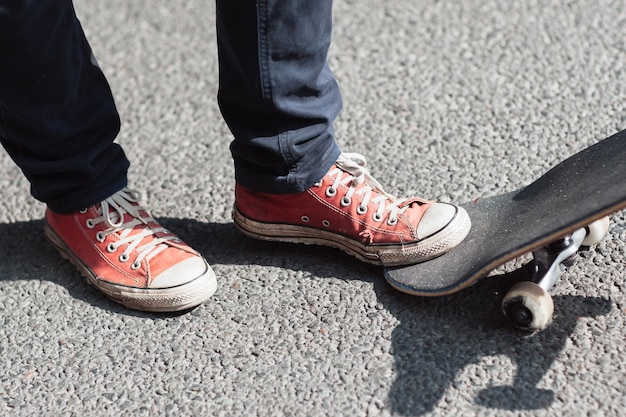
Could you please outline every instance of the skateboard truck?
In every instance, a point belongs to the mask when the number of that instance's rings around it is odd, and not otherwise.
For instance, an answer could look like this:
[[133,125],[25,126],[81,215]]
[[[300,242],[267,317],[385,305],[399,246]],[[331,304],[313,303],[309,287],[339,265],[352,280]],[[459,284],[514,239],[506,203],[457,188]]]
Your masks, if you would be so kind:
[[570,235],[568,235],[556,242],[533,252],[535,267],[534,273],[532,281],[548,292],[551,289],[562,274],[566,267],[570,266],[578,250],[581,246],[586,236],[586,229],[580,229]]
[[553,301],[548,292],[555,284],[566,268],[571,265],[580,247],[594,244],[600,241],[608,229],[608,218],[603,218],[586,227],[578,230],[550,244],[532,252],[534,265],[533,277],[528,281],[519,282],[512,287],[505,296],[502,303],[502,309],[505,316],[510,323],[519,329],[529,331],[543,330],[551,320],[554,309]]

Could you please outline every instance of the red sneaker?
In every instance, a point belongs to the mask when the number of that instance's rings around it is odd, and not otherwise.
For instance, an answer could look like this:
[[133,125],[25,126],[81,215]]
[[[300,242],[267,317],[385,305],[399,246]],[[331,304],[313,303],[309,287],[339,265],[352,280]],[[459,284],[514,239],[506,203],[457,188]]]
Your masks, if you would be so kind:
[[381,185],[370,176],[365,166],[365,158],[357,154],[342,154],[322,180],[302,193],[292,194],[270,194],[254,192],[237,184],[235,192],[236,201],[233,213],[234,222],[242,232],[256,239],[326,245],[339,248],[363,261],[375,264],[391,266],[423,262],[443,254],[461,242],[469,231],[471,224],[466,211],[457,206],[414,198],[398,199],[384,191]]
[[160,312],[185,310],[197,306],[206,300],[215,292],[217,285],[214,273],[202,256],[156,222],[139,203],[141,196],[138,192],[125,188],[97,205],[73,214],[58,214],[46,209],[44,227],[47,237],[63,256],[73,263],[89,282],[112,299],[131,309]]

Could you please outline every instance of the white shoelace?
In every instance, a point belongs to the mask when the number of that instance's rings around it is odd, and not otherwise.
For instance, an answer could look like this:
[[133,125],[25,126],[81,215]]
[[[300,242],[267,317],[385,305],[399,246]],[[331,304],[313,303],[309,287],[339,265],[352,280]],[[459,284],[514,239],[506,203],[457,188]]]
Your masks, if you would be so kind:
[[[335,164],[337,166],[326,175],[331,177],[335,177],[333,184],[326,189],[326,196],[333,197],[336,193],[339,185],[344,185],[349,187],[348,191],[345,196],[341,198],[341,205],[346,207],[352,204],[353,196],[358,195],[362,196],[361,200],[357,209],[357,213],[362,214],[366,214],[369,202],[378,203],[377,209],[373,216],[374,221],[383,221],[385,209],[389,211],[388,224],[393,225],[397,223],[399,214],[407,210],[409,205],[401,206],[407,199],[397,199],[396,197],[385,192],[380,183],[370,175],[369,171],[366,167],[366,160],[363,155],[355,153],[342,153]],[[372,191],[375,191],[378,195],[372,198]],[[351,174],[344,177],[344,172]],[[315,185],[321,186],[321,181]],[[356,188],[363,183],[361,188]]]
[[[113,253],[122,245],[129,244],[119,258],[122,263],[129,260],[131,252],[136,250],[139,254],[131,265],[131,269],[138,269],[143,259],[149,260],[167,248],[169,246],[162,244],[168,241],[180,241],[177,237],[171,234],[163,227],[151,227],[149,222],[155,222],[154,218],[147,214],[146,210],[138,204],[141,200],[141,192],[126,188],[101,202],[97,210],[99,216],[93,219],[87,219],[87,227],[92,228],[101,223],[105,224],[107,228],[99,232],[96,237],[102,243],[108,235],[115,233],[119,234],[120,240],[107,246],[107,251]],[[129,214],[133,218],[125,223],[125,214]],[[136,226],[142,226],[140,230],[133,233]],[[159,237],[156,233],[164,233],[168,235]],[[139,246],[145,238],[149,238],[146,243]]]

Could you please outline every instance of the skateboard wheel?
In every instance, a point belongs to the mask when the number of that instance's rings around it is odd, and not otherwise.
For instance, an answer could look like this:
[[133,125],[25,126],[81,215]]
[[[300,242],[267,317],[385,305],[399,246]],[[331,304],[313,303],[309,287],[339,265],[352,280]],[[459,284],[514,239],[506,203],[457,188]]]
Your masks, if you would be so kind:
[[583,246],[590,246],[599,243],[604,237],[608,231],[610,222],[608,215],[588,225],[586,229],[587,234],[582,243]]
[[511,288],[502,301],[502,309],[505,316],[510,323],[519,329],[527,331],[535,331],[545,329],[552,319],[554,308],[552,297],[542,288],[538,285],[532,282],[519,282]]

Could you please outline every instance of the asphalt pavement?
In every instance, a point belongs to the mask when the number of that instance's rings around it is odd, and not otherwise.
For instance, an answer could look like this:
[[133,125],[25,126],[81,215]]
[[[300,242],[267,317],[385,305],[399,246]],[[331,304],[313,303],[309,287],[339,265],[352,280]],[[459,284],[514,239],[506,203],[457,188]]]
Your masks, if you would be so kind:
[[[43,204],[30,197],[28,183],[4,152],[0,158],[0,415],[13,416],[542,416],[619,416],[626,407],[626,304],[626,213],[615,213],[607,239],[584,253],[552,291],[556,309],[553,323],[542,333],[530,335],[511,329],[498,310],[504,279],[487,280],[455,295],[430,300],[402,294],[386,285],[380,268],[364,264],[334,249],[253,241],[239,233],[232,223],[233,169],[228,148],[231,137],[216,107],[217,75],[214,5],[211,1],[124,0],[78,0],[75,7],[97,57],[110,82],[123,120],[120,142],[132,161],[131,185],[144,192],[144,203],[156,218],[205,255],[218,275],[219,289],[211,301],[186,314],[145,314],[127,310],[99,294],[46,242],[42,229]],[[345,106],[336,124],[337,138],[344,151],[364,153],[374,175],[395,195],[415,195],[458,203],[514,190],[532,181],[560,160],[626,127],[626,3],[620,0],[396,0],[339,0],[335,2],[334,35],[329,60],[342,88]],[[496,273],[508,277],[523,258]]]

